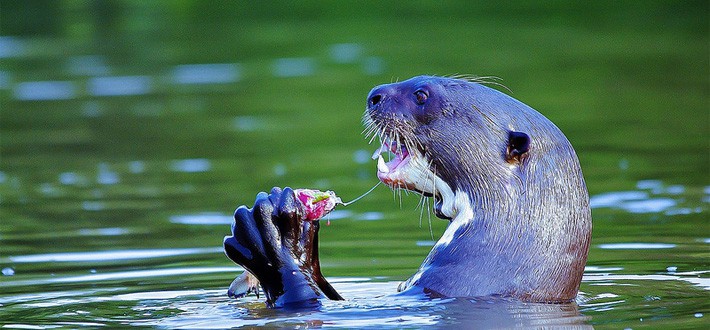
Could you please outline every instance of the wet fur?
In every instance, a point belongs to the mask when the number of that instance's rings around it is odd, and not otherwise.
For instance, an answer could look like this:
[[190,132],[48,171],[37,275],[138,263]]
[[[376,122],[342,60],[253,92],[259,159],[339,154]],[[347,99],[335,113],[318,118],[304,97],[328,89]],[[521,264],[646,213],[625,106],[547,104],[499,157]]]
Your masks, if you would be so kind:
[[[452,297],[498,296],[513,297],[528,301],[561,302],[572,300],[577,293],[586,261],[591,231],[591,217],[588,194],[577,157],[571,145],[559,129],[541,114],[522,103],[498,91],[464,79],[421,76],[402,82],[377,87],[370,93],[368,110],[365,115],[366,135],[399,141],[410,150],[416,150],[430,162],[430,170],[460,196],[467,196],[472,216],[468,219],[454,218],[447,231],[453,239],[447,245],[440,240],[423,263],[418,273],[403,286],[408,290]],[[531,138],[525,156],[511,162],[506,156],[511,132],[522,132]],[[429,94],[425,104],[418,104],[412,94],[418,90],[424,90]],[[437,191],[419,191],[424,194],[437,197]],[[379,95],[378,103],[373,104],[373,95]]]

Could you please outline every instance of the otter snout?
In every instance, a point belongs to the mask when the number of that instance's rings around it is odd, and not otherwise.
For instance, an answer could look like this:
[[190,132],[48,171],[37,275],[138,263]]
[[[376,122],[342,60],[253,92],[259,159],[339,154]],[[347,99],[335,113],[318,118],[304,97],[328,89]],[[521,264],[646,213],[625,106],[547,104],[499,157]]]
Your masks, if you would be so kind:
[[386,99],[390,98],[393,93],[395,92],[391,85],[381,85],[372,89],[369,94],[367,99],[368,101],[368,109],[373,109],[380,105]]

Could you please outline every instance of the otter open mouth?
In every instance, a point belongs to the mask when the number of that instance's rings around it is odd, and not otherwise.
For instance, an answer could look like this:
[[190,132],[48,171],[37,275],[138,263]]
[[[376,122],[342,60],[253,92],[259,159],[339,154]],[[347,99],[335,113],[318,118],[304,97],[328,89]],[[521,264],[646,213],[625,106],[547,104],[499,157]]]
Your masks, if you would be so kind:
[[[414,147],[408,147],[413,144],[399,142],[393,139],[382,138],[380,147],[372,154],[372,159],[377,160],[377,175],[379,180],[394,189],[404,189],[424,195],[426,197],[433,197],[435,202],[435,215],[443,219],[450,219],[452,214],[448,214],[442,210],[444,200],[449,194],[450,189],[446,183],[438,177],[430,167],[430,163],[424,154]],[[385,161],[386,156],[389,160]]]
[[[409,163],[413,156],[411,155],[406,145],[387,140],[383,140],[381,147],[374,152],[372,158],[377,160],[377,174],[379,179],[384,183],[392,187],[398,188],[411,189],[415,187],[406,180],[408,179]],[[386,153],[390,153],[390,160],[386,162],[381,154]]]

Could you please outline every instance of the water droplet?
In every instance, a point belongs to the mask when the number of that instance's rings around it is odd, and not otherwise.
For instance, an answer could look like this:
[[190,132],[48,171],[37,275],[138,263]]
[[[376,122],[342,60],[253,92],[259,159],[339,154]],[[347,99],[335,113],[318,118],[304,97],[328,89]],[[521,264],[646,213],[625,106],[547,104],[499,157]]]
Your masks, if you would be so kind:
[[11,276],[15,275],[15,271],[14,269],[10,267],[7,267],[2,269],[2,274],[5,276]]

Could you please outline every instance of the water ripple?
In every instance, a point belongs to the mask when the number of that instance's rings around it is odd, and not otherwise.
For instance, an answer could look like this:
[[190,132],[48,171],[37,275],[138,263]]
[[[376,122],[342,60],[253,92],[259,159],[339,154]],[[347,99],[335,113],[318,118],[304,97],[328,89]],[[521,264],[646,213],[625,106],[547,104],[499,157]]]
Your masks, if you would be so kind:
[[602,249],[613,250],[628,249],[639,250],[662,249],[666,249],[675,248],[676,246],[675,244],[661,243],[611,243],[609,244],[599,244],[598,248]]
[[[680,276],[682,273],[677,273],[673,275],[654,274],[648,275],[620,274],[618,275],[612,274],[585,274],[583,278],[583,282],[593,282],[593,285],[606,284],[611,283],[611,285],[624,285],[625,282],[630,281],[682,281],[687,282],[706,290],[710,290],[710,278],[701,278]],[[595,283],[597,282],[608,282],[606,283]]]
[[124,260],[155,258],[198,254],[223,253],[222,247],[215,247],[213,248],[197,248],[175,249],[130,250],[118,250],[94,252],[78,252],[60,253],[40,254],[8,257],[9,261],[19,263],[59,262],[94,262]]
[[237,273],[244,270],[238,267],[193,267],[191,268],[175,268],[131,271],[84,275],[60,277],[53,277],[44,279],[11,281],[3,282],[4,287],[24,286],[63,283],[98,282],[103,281],[109,281],[135,279],[140,279],[156,277],[181,276],[215,273]]
[[230,225],[234,221],[232,215],[228,215],[220,213],[201,213],[197,214],[176,215],[170,217],[170,222],[178,224],[199,225]]

